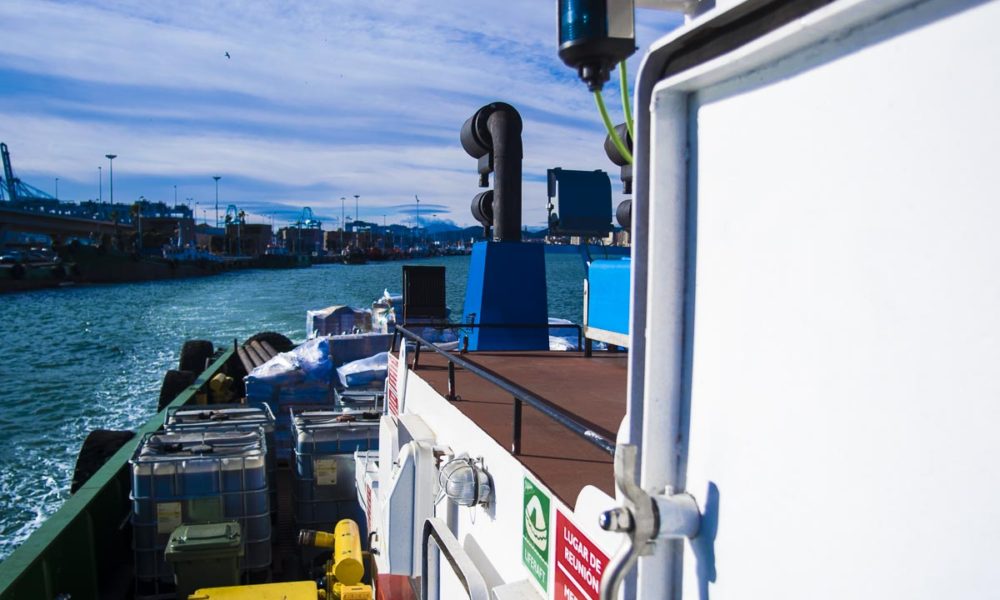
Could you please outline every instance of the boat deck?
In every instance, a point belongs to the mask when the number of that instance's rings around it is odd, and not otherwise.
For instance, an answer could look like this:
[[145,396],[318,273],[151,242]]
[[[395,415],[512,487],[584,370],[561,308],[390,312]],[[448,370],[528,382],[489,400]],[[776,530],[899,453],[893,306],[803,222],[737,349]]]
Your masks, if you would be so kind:
[[[593,429],[614,440],[626,409],[627,353],[595,352],[589,359],[579,352],[540,352],[473,352],[462,356],[468,360],[527,389],[590,424]],[[521,461],[568,506],[573,507],[581,488],[589,483],[614,497],[613,458],[525,403],[522,414]],[[472,373],[456,368],[455,391],[459,398],[454,405],[505,448],[511,448],[514,399],[503,390]],[[448,396],[447,359],[435,353],[426,350],[421,355],[416,374],[429,383],[442,396]]]

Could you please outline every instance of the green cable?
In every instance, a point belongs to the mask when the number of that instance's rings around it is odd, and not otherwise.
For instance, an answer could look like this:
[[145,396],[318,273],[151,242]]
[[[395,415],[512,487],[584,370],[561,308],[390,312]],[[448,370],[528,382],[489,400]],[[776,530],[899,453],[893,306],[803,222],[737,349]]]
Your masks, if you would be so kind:
[[626,62],[622,60],[619,65],[620,73],[620,83],[622,103],[625,117],[625,122],[627,129],[630,138],[634,140],[633,124],[629,91]]
[[595,101],[603,121],[610,137],[614,145],[621,155],[629,164],[633,164],[633,158],[627,147],[623,143],[611,121],[602,96],[601,90],[594,90]]

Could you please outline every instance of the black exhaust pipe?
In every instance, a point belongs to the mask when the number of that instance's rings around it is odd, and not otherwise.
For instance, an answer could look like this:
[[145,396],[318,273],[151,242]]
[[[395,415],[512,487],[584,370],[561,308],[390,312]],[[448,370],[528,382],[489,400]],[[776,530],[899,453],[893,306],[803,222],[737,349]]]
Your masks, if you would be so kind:
[[[521,136],[522,120],[516,109],[507,103],[495,102],[480,108],[462,127],[460,136],[463,147],[469,155],[479,160],[480,187],[488,187],[488,174],[494,171],[493,217],[494,241],[521,242],[522,176],[523,149]],[[477,215],[477,219],[488,211],[483,210]]]

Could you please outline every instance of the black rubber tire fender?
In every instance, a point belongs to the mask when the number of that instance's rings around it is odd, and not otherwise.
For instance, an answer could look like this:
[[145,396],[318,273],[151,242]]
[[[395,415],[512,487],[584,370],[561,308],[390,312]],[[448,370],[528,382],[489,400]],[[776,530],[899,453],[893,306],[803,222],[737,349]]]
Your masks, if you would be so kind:
[[182,371],[189,371],[199,375],[204,370],[207,364],[207,360],[211,358],[214,353],[214,346],[212,342],[207,340],[186,340],[183,345],[180,356],[178,369]]
[[76,461],[70,491],[76,493],[113,455],[136,435],[131,431],[123,431],[98,429],[90,432],[83,442]]
[[267,342],[276,352],[287,352],[293,350],[295,345],[289,338],[280,333],[269,331],[263,331],[255,334],[246,340],[244,345],[248,345],[254,341],[263,342]]
[[162,383],[158,403],[158,412],[161,411],[177,397],[182,392],[194,383],[198,375],[190,371],[182,370],[168,370],[165,375]]
[[20,263],[15,263],[11,269],[11,277],[16,280],[23,279],[26,273],[26,268]]

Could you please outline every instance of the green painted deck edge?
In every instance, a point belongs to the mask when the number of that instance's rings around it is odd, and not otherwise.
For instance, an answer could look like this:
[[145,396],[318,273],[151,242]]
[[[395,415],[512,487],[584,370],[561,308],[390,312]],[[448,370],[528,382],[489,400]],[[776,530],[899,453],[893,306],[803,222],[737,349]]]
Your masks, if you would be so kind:
[[[128,469],[128,463],[143,435],[159,428],[163,422],[169,408],[183,405],[190,401],[215,374],[219,372],[235,353],[234,348],[229,348],[204,371],[198,377],[192,385],[182,392],[165,408],[136,430],[136,436],[126,444],[74,494],[68,498],[60,509],[52,515],[22,544],[0,564],[0,600],[14,600],[18,597],[14,595],[25,576],[40,566],[42,577],[52,579],[51,569],[44,564],[46,557],[51,554],[86,557],[86,550],[78,544],[93,548],[93,540],[80,540],[78,532],[70,530],[81,526],[80,521],[89,514],[99,512],[102,507],[95,501],[106,488],[115,484],[123,470]],[[58,591],[53,588],[55,581],[38,581],[40,587],[31,586],[36,590],[44,589],[47,597]],[[78,581],[66,584],[75,590],[72,597],[76,600],[85,597],[79,595],[78,585],[82,583]],[[95,572],[91,597],[96,598],[97,594]],[[92,556],[90,560],[95,561],[100,557]]]

